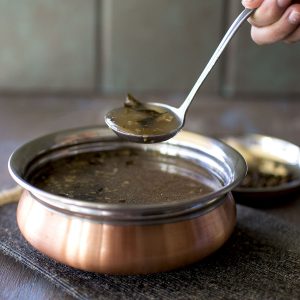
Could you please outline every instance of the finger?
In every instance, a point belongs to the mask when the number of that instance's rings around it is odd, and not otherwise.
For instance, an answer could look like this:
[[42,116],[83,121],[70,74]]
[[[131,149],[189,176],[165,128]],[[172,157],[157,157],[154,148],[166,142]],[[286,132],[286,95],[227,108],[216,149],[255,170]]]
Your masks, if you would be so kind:
[[247,8],[252,9],[256,8],[260,6],[264,0],[243,0],[242,3],[242,5],[246,7]]
[[292,0],[265,0],[261,5],[249,19],[250,24],[256,27],[261,27],[268,26],[278,21],[282,16],[289,5],[291,4]]
[[265,27],[258,27],[252,26],[251,33],[252,38],[258,45],[269,44],[283,40],[286,38],[296,30],[300,23],[300,4],[295,4],[290,6],[283,15],[280,20],[273,24]]
[[299,27],[283,41],[287,42],[285,43],[294,43],[300,41],[300,27]]

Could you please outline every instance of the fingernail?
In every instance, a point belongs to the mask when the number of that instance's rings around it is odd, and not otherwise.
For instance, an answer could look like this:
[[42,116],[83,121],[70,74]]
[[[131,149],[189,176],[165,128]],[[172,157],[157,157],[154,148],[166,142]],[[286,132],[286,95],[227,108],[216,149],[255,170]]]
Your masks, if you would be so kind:
[[291,2],[291,0],[277,0],[277,2],[278,6],[284,8],[288,6]]
[[289,16],[288,19],[291,24],[296,25],[299,23],[300,23],[300,13],[295,11],[292,11]]
[[242,5],[247,8],[253,8],[253,7],[257,5],[255,3],[258,1],[256,0],[242,0]]

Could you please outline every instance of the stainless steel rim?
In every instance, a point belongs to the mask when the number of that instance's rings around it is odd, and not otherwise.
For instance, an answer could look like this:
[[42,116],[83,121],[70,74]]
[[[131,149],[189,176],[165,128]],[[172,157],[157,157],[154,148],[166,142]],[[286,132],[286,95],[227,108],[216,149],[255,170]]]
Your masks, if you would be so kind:
[[37,156],[46,155],[51,152],[61,149],[66,149],[72,146],[85,145],[89,145],[92,143],[117,143],[121,145],[128,145],[128,142],[121,140],[109,129],[102,127],[86,127],[57,132],[41,137],[27,143],[20,147],[11,155],[8,165],[10,173],[16,182],[41,202],[52,208],[69,213],[89,217],[96,217],[105,220],[144,221],[183,217],[184,219],[189,214],[204,212],[216,206],[221,202],[225,195],[241,182],[245,175],[247,170],[246,164],[242,156],[232,148],[220,141],[188,132],[181,132],[174,138],[164,143],[151,145],[131,144],[133,147],[154,148],[166,149],[173,146],[181,151],[190,151],[196,156],[202,154],[214,162],[214,168],[222,167],[228,182],[219,190],[215,191],[200,198],[184,201],[164,204],[132,205],[106,204],[95,203],[77,200],[54,195],[36,188],[24,180],[26,170],[30,164]]

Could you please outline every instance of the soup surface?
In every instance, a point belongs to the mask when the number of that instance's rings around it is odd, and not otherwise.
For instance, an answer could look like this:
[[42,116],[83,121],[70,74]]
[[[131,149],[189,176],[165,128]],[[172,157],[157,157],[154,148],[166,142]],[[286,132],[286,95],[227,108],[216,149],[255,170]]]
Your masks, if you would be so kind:
[[181,122],[175,115],[172,111],[162,107],[152,107],[146,106],[134,98],[130,95],[128,95],[123,107],[113,110],[107,114],[107,118],[111,120],[112,123],[117,124],[120,131],[135,135],[140,135],[144,137],[144,142],[152,142],[146,138],[149,136],[162,135],[172,132],[180,126]]
[[96,152],[81,153],[71,156],[59,158],[48,162],[35,171],[29,176],[28,181],[33,185],[42,190],[58,195],[74,199],[102,203],[116,203],[139,204],[167,203],[180,201],[195,198],[210,192],[214,189],[213,185],[209,184],[214,178],[208,179],[209,175],[206,170],[195,164],[182,158],[160,154],[159,152],[153,151],[145,151],[132,148],[111,150]]

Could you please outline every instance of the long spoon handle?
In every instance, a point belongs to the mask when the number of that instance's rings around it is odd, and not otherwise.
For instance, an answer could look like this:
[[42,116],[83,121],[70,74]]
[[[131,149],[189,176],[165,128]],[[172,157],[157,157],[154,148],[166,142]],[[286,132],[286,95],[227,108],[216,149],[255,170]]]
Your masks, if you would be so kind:
[[179,109],[180,113],[184,116],[196,93],[214,66],[227,45],[235,34],[239,28],[243,23],[254,11],[254,9],[245,9],[236,19],[226,33],[216,50],[198,79],[185,100]]

